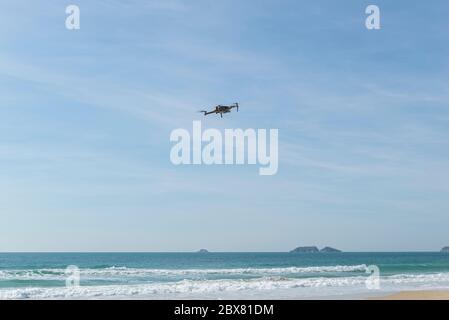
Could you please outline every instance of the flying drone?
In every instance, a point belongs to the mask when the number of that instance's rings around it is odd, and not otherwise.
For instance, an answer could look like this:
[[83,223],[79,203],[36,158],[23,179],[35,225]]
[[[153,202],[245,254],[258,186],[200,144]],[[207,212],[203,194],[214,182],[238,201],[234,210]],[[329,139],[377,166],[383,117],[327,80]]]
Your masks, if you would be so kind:
[[211,114],[220,114],[221,118],[222,118],[224,113],[230,113],[233,108],[236,108],[238,113],[239,108],[239,104],[238,103],[234,103],[234,104],[228,106],[226,105],[217,105],[214,110],[210,111],[202,110],[198,112],[200,112],[204,113],[205,116]]

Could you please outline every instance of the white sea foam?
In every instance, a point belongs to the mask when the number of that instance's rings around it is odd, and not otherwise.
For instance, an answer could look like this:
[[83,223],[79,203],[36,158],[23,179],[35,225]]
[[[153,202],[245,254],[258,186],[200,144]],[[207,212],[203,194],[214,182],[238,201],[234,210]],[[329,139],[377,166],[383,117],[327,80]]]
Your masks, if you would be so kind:
[[[219,298],[225,297],[230,298],[246,298],[256,297],[260,298],[281,297],[280,292],[285,297],[309,297],[314,295],[353,294],[367,291],[365,284],[366,276],[334,277],[288,278],[277,276],[267,276],[262,278],[246,279],[194,280],[185,280],[174,282],[161,282],[130,285],[86,286],[71,288],[60,287],[32,288],[13,288],[0,290],[0,298],[5,299],[75,299],[128,298]],[[435,273],[437,274],[399,275],[381,277],[381,289],[390,291],[425,288],[449,288],[449,273]]]
[[[81,277],[93,278],[97,277],[103,279],[110,277],[140,277],[151,276],[155,277],[160,276],[196,276],[219,275],[288,275],[301,274],[355,272],[359,271],[363,273],[366,269],[366,265],[346,265],[324,266],[300,267],[270,268],[237,268],[215,269],[155,269],[139,268],[113,267],[98,269],[88,268],[79,270]],[[0,270],[0,280],[58,280],[65,279],[65,269],[30,269],[26,270]]]

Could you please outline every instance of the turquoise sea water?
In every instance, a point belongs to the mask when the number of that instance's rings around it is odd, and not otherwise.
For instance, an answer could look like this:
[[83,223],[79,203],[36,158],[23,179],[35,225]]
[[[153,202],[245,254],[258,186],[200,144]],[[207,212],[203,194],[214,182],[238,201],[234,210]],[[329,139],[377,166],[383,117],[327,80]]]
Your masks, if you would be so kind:
[[[403,290],[436,289],[449,289],[449,253],[313,253],[309,254],[289,253],[0,253],[0,299],[75,299],[116,298],[135,299],[208,298],[212,299],[227,298],[243,299],[248,298],[303,298],[354,297],[366,295],[375,295]],[[377,266],[380,272],[379,289],[374,289],[366,283],[374,276],[366,270],[371,265]],[[65,270],[69,266],[76,266],[79,271],[79,286],[66,286],[66,278],[76,276],[76,272]]]

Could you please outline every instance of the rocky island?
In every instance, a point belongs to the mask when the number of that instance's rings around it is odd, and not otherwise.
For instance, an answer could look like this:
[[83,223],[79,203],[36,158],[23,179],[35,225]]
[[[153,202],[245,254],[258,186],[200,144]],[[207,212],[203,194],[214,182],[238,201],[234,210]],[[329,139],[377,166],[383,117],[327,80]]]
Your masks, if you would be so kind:
[[333,252],[331,253],[337,252],[341,252],[340,250],[330,247],[327,246],[319,250],[318,247],[314,246],[300,246],[290,251],[290,252],[295,253],[320,253],[318,252],[328,253]]
[[206,249],[201,249],[196,252],[198,253],[208,253],[210,252]]
[[447,247],[443,247],[441,250],[441,252],[445,252],[449,253],[449,246],[445,246]]
[[301,246],[303,247],[298,247],[290,251],[290,252],[297,253],[314,253],[319,252],[319,249],[315,246]]

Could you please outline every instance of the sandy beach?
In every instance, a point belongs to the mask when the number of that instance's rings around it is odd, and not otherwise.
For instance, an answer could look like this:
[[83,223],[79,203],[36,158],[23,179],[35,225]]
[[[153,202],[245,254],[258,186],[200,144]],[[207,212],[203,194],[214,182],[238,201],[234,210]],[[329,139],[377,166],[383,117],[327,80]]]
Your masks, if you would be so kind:
[[437,290],[433,291],[405,291],[393,294],[380,297],[370,298],[370,300],[449,300],[449,291]]

